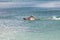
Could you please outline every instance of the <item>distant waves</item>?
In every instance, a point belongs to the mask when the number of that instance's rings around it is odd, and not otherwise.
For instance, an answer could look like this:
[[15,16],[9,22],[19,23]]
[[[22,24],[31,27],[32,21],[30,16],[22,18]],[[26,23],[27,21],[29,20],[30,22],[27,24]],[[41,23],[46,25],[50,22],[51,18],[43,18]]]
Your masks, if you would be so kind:
[[60,10],[60,1],[43,1],[37,2],[39,1],[35,1],[31,2],[0,2],[0,8],[12,8],[17,7],[15,8],[22,7],[36,7],[45,8],[49,8],[47,9],[52,8],[59,8]]

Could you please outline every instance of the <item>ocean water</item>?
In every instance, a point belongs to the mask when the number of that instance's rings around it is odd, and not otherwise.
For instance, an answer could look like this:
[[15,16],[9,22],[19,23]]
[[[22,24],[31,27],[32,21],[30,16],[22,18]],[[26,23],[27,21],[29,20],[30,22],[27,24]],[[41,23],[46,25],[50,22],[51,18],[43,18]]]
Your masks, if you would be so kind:
[[35,17],[40,19],[41,18],[47,18],[53,16],[60,16],[60,10],[51,10],[37,7],[21,7],[19,8],[10,8],[0,9],[0,40],[60,40],[60,21],[58,20],[41,20],[29,21],[23,20],[23,18],[28,17],[32,15],[35,16]]

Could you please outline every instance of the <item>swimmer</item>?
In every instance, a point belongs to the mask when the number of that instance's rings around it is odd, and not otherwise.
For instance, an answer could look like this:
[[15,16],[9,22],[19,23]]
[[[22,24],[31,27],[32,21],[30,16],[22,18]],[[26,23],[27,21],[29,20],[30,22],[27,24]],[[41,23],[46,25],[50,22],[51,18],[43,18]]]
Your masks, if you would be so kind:
[[25,20],[36,20],[36,18],[32,16],[31,16],[27,18],[22,18]]

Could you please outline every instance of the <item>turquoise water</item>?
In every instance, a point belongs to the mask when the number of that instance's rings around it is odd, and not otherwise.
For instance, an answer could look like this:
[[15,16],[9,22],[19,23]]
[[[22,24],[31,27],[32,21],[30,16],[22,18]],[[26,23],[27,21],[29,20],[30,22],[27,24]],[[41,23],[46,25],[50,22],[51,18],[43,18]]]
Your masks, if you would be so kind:
[[0,40],[60,40],[60,21],[59,20],[55,21],[57,20],[40,20],[30,21],[26,21],[22,19],[25,17],[27,17],[32,15],[35,16],[35,17],[40,19],[41,18],[47,18],[53,16],[60,16],[60,10],[51,10],[35,7],[37,8],[33,7],[22,7],[20,8],[10,8],[4,9],[0,9]]

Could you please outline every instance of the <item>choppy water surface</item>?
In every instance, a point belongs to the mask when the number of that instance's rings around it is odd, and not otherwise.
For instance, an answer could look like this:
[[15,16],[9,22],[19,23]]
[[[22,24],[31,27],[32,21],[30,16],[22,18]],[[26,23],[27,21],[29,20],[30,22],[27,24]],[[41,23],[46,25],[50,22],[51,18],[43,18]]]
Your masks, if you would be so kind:
[[[53,15],[58,16],[59,16],[60,12],[58,9],[58,11],[56,10],[50,11],[52,10],[46,11],[40,11],[40,9],[38,8],[27,8],[23,7],[25,8],[16,8],[12,9],[14,8],[10,9],[4,9],[0,10],[0,16],[1,14],[0,19],[0,40],[60,40],[60,21],[44,20],[39,20],[31,21],[27,21],[23,20],[24,17],[28,17],[28,16],[32,15],[38,18],[45,18],[53,16]],[[28,11],[28,9],[29,9],[29,10]]]

